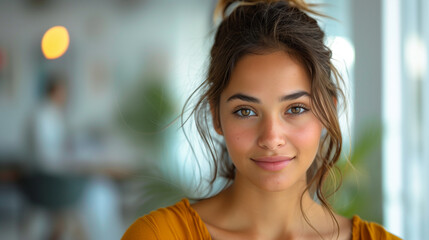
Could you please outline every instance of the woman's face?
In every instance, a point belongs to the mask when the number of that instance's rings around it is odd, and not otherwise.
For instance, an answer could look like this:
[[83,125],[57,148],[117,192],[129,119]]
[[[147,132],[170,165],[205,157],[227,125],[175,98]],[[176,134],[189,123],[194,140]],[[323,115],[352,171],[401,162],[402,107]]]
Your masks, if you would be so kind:
[[218,130],[224,137],[229,154],[236,168],[236,179],[256,186],[267,191],[278,191],[285,190],[297,183],[305,184],[307,171],[314,159],[318,149],[322,129],[322,125],[310,109],[311,103],[310,95],[311,91],[310,79],[302,65],[283,51],[262,55],[245,55],[237,64],[231,75],[229,86],[221,93],[219,108],[220,129]]

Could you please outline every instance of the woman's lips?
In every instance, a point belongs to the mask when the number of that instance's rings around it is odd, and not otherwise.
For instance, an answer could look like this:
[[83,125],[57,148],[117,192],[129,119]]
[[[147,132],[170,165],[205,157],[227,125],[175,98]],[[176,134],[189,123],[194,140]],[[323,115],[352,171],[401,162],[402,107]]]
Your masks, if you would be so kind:
[[257,165],[263,169],[269,171],[279,171],[281,170],[289,164],[295,157],[275,156],[271,156],[269,157],[261,157],[253,159],[252,159],[255,163]]

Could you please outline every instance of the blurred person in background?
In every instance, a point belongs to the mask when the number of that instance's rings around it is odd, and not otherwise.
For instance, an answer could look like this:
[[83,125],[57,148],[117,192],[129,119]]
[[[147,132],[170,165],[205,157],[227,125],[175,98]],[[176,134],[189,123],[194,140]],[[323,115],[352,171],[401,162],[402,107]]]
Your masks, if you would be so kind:
[[[29,201],[32,209],[31,213],[26,216],[23,233],[25,238],[36,239],[60,239],[68,236],[74,239],[117,239],[120,235],[122,228],[120,210],[120,196],[116,185],[103,164],[103,160],[106,156],[98,152],[97,148],[93,146],[99,144],[90,142],[85,138],[77,138],[70,129],[67,120],[68,87],[65,75],[59,74],[49,74],[45,85],[44,96],[32,116],[30,126],[30,153],[28,157],[28,165],[20,184],[24,194]],[[81,155],[80,151],[90,151],[90,155]],[[100,163],[91,163],[91,158],[96,158]]]
[[[64,235],[70,225],[74,225],[74,235],[76,239],[85,239],[85,233],[76,213],[76,207],[83,194],[86,183],[86,176],[74,170],[68,142],[69,134],[67,127],[66,109],[67,99],[67,83],[63,76],[58,74],[52,74],[47,77],[42,99],[32,116],[29,131],[29,152],[26,170],[20,180],[20,186],[30,205],[31,210],[26,216],[23,234],[24,238],[39,239],[38,233],[41,239],[58,239]],[[40,225],[40,219],[46,219],[45,224]],[[44,214],[48,218],[43,218]]]
[[32,135],[33,133],[33,147],[35,160],[33,167],[42,171],[53,172],[57,172],[67,170],[66,166],[67,148],[67,135],[66,112],[67,94],[66,81],[58,75],[53,74],[48,78],[45,90],[44,98],[34,113]]

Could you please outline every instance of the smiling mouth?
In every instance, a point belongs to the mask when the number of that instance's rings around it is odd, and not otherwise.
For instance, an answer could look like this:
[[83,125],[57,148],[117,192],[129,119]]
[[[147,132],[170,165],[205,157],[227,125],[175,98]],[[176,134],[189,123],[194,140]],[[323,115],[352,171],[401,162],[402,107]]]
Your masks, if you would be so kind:
[[295,159],[295,157],[274,156],[273,156],[269,157],[263,157],[254,159],[250,159],[261,168],[268,171],[279,171],[286,167],[291,161]]

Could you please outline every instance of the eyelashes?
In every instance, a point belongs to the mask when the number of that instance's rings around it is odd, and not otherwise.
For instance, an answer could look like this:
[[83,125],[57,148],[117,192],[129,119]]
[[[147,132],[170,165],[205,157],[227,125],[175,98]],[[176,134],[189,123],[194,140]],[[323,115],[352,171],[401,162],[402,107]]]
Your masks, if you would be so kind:
[[305,106],[301,104],[299,104],[297,105],[291,106],[286,112],[289,114],[298,115],[306,112],[310,110]]
[[[305,113],[309,111],[310,110],[306,105],[302,104],[295,104],[291,106],[290,106],[286,109],[285,114],[291,117],[295,117]],[[236,117],[241,118],[249,118],[257,115],[256,111],[251,108],[252,107],[246,106],[240,106],[235,109],[234,109],[233,113]]]
[[242,118],[248,118],[252,116],[256,116],[256,113],[251,109],[246,107],[243,107],[239,108],[240,109],[234,111],[233,114],[235,114],[237,117]]

